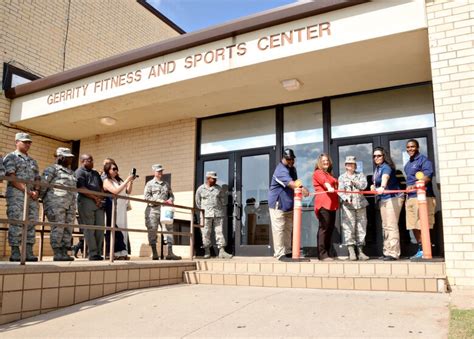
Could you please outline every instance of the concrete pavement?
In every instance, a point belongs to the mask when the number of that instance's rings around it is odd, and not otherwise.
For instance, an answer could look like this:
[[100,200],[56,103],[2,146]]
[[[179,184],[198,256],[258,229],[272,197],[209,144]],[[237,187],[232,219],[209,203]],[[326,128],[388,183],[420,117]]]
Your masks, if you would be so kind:
[[175,285],[166,287],[129,291],[105,297],[6,325],[0,325],[0,338],[31,337],[66,338],[75,337],[249,337],[359,337],[447,338],[449,296],[445,294],[340,291],[301,289],[288,289],[253,287],[234,287],[211,285]]

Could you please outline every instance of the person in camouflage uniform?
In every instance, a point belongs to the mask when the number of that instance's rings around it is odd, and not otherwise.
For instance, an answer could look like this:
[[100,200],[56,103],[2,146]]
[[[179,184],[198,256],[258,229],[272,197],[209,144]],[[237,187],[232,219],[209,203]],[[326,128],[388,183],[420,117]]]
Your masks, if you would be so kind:
[[[173,204],[174,200],[174,195],[170,186],[168,183],[162,180],[164,167],[160,164],[156,164],[152,166],[154,173],[154,178],[146,184],[144,192],[144,199],[169,204]],[[149,204],[145,211],[145,224],[148,230],[148,240],[153,253],[153,260],[158,260],[159,258],[156,245],[157,245],[157,231],[159,226],[163,230],[160,220],[161,212],[161,206],[157,205]],[[173,243],[173,235],[167,234],[165,238],[165,242],[168,248],[168,253],[165,260],[181,260],[181,257],[174,254],[172,249]],[[166,231],[171,232],[173,231],[173,225],[166,224]]]
[[[368,202],[363,194],[339,193],[339,195],[342,201],[342,226],[345,240],[349,253],[349,258],[351,261],[360,260],[369,260],[368,256],[364,254],[363,249],[365,241],[367,222],[366,209]],[[357,165],[355,156],[347,156],[345,163],[346,172],[339,176],[338,180],[339,190],[351,191],[356,192],[364,190],[367,186],[367,181],[365,175],[361,172],[356,172]],[[355,250],[356,246],[358,250],[358,258]]]
[[[43,200],[43,207],[48,220],[51,222],[73,224],[76,213],[76,193],[60,189],[43,187],[41,193]],[[56,151],[56,163],[45,169],[42,177],[42,181],[49,184],[66,186],[75,188],[77,181],[72,170],[70,168],[74,156],[69,149],[60,147]],[[67,252],[71,245],[73,227],[65,227],[51,226],[50,240],[54,253],[53,261],[74,261],[73,257],[69,256]]]
[[[3,164],[3,159],[4,158],[0,157],[0,177],[4,177],[5,175],[5,168]],[[1,183],[3,181],[1,180],[0,180]]]
[[[16,144],[16,150],[6,155],[3,161],[6,176],[23,180],[38,181],[40,180],[38,165],[36,161],[27,155],[32,142],[30,135],[26,133],[17,133],[15,138]],[[23,220],[24,193],[27,188],[29,190],[28,213],[28,220],[35,221],[38,219],[38,206],[39,188],[38,186],[9,181],[7,187],[6,195],[7,209],[7,215],[9,219]],[[8,232],[8,241],[11,248],[11,252],[10,261],[21,261],[20,247],[22,236],[22,224],[10,224]],[[27,228],[26,247],[26,261],[37,261],[38,259],[33,253],[33,246],[35,242],[35,224],[28,224]]]
[[210,258],[211,234],[214,227],[216,242],[219,249],[219,253],[218,258],[227,259],[233,258],[231,254],[225,252],[226,240],[223,233],[223,223],[225,215],[226,197],[224,192],[220,186],[216,184],[217,180],[217,174],[213,171],[206,172],[206,182],[197,189],[195,196],[196,206],[201,209],[204,209],[204,227],[202,231],[203,242],[203,246],[205,250],[205,259]]

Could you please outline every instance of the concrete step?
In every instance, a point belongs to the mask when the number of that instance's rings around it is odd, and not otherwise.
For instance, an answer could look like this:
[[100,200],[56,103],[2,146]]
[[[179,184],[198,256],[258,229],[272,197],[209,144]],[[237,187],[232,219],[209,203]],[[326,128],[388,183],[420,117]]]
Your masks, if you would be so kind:
[[270,287],[301,288],[333,289],[377,291],[441,292],[446,292],[447,284],[444,262],[412,262],[408,261],[386,262],[375,260],[363,262],[336,261],[331,263],[313,260],[309,262],[293,263],[282,263],[270,258],[239,258],[235,260],[196,260],[197,270],[184,272],[184,281],[189,284],[205,284]]
[[290,288],[304,288],[327,289],[378,291],[398,291],[421,292],[439,292],[441,293],[446,291],[446,278],[437,276],[414,277],[392,276],[373,276],[367,277],[344,275],[320,275],[320,276],[300,274],[253,273],[218,272],[206,271],[186,271],[184,274],[184,281],[188,284],[209,284],[222,285],[245,286]]
[[444,262],[411,262],[407,260],[402,260],[394,262],[386,262],[379,260],[359,261],[355,262],[345,261],[324,262],[317,260],[311,260],[310,262],[290,263],[282,263],[272,259],[262,260],[200,260],[196,261],[197,271],[206,271],[232,273],[242,273],[285,274],[298,275],[298,274],[322,276],[351,276],[370,277],[374,276],[423,277],[429,276],[436,277],[446,277]]

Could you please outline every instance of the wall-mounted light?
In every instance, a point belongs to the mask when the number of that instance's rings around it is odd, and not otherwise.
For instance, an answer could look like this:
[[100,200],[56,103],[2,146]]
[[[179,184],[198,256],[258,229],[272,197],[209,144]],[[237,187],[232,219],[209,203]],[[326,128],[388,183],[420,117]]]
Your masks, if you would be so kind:
[[302,85],[299,80],[295,79],[287,79],[281,81],[282,86],[288,91],[293,91],[298,90],[301,86]]
[[103,117],[99,119],[101,124],[108,126],[112,126],[116,124],[117,120],[114,118],[110,117],[106,116],[108,117]]

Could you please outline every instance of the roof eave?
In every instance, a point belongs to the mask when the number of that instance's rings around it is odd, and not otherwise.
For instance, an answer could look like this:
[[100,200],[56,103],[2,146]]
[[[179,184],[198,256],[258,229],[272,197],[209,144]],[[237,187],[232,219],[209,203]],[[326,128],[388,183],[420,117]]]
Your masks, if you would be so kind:
[[43,78],[10,89],[5,92],[7,98],[12,99],[58,86],[74,81],[105,72],[189,48],[230,37],[264,28],[348,7],[368,2],[371,0],[320,0],[316,2],[298,3],[259,13],[216,26],[175,37],[150,45],[107,58],[69,70]]

